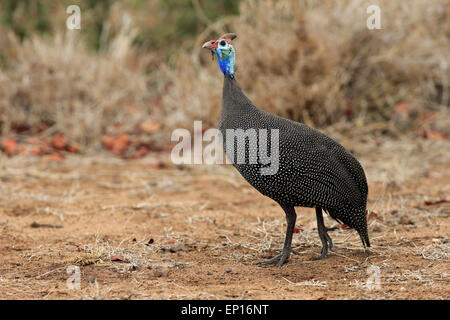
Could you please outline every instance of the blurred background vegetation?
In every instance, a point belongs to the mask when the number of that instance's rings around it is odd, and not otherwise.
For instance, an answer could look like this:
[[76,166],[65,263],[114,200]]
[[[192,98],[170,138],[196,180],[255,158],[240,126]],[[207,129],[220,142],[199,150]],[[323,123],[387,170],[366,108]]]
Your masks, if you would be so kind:
[[[0,137],[15,136],[18,141],[29,135],[51,135],[59,131],[84,150],[101,147],[102,137],[124,133],[146,141],[147,146],[163,145],[169,141],[171,130],[176,127],[192,128],[192,120],[203,120],[205,126],[215,126],[219,116],[222,77],[217,67],[200,47],[203,42],[231,31],[237,33],[237,78],[250,98],[265,110],[324,129],[332,126],[353,135],[357,132],[396,135],[412,132],[424,135],[435,132],[447,140],[450,126],[448,112],[450,101],[450,0],[377,1],[353,0],[334,1],[304,0],[297,1],[283,0],[122,0],[1,0],[0,8]],[[382,31],[366,29],[367,7],[377,3],[382,9]],[[81,8],[81,30],[66,30],[66,8],[74,3]]]
[[162,1],[132,0],[62,0],[58,1],[50,0],[2,0],[0,7],[1,19],[4,30],[11,30],[21,41],[34,34],[51,35],[65,27],[66,9],[69,5],[78,5],[82,12],[82,27],[87,47],[97,51],[103,48],[114,38],[120,26],[114,24],[112,11],[121,10],[133,20],[133,24],[138,30],[132,44],[145,50],[160,50],[164,53],[163,57],[179,48],[181,43],[191,40],[204,30],[206,25],[228,15],[238,14],[240,0],[166,0]]

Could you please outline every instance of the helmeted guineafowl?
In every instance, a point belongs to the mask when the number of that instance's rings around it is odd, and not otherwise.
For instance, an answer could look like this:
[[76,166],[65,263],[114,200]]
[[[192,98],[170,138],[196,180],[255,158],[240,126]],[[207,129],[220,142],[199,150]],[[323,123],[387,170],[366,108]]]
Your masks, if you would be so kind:
[[[287,228],[283,251],[272,259],[262,261],[257,264],[268,264],[275,263],[279,267],[283,265],[292,253],[297,254],[291,246],[296,218],[295,206],[315,207],[319,234],[323,247],[319,259],[324,258],[333,245],[327,231],[332,230],[325,227],[322,214],[322,208],[334,219],[356,229],[365,247],[370,245],[367,229],[366,210],[368,188],[364,170],[356,158],[337,142],[320,132],[306,125],[273,115],[258,108],[246,97],[234,76],[235,68],[235,50],[231,41],[237,36],[234,34],[226,34],[215,41],[211,40],[205,43],[202,47],[210,50],[213,56],[216,55],[221,70],[224,74],[223,97],[219,129],[222,134],[226,154],[228,158],[233,160],[233,164],[243,177],[260,192],[277,202],[286,213]],[[246,140],[244,149],[235,147],[227,149],[227,132],[231,129],[244,131],[265,129],[270,130],[276,129],[278,133],[278,140],[270,143],[277,143],[279,152],[278,169],[270,174],[262,174],[260,169],[267,166],[267,162],[262,162],[259,155],[256,162],[248,163],[250,151],[250,139]],[[247,160],[243,163],[235,161],[239,155]]]

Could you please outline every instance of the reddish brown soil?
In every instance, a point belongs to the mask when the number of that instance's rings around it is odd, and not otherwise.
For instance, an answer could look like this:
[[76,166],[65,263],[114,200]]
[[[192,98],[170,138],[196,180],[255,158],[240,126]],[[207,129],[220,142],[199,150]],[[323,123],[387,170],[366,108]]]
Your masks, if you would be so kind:
[[[283,242],[285,224],[283,211],[273,201],[258,194],[230,166],[197,166],[178,168],[171,165],[166,154],[130,161],[99,157],[71,157],[59,163],[24,157],[0,158],[0,299],[78,299],[83,298],[118,299],[450,299],[449,272],[449,204],[444,202],[427,206],[424,200],[440,200],[448,196],[450,178],[447,153],[442,154],[442,146],[425,146],[429,150],[438,150],[435,157],[412,149],[410,154],[387,147],[383,154],[372,152],[361,159],[369,177],[369,209],[376,212],[369,220],[372,247],[365,252],[355,231],[342,229],[330,233],[335,243],[335,251],[322,261],[312,261],[321,252],[313,209],[297,208],[299,232],[294,235],[294,247],[302,254],[293,256],[281,269],[270,266],[255,266],[256,262],[277,254]],[[69,277],[67,269],[72,264],[81,268],[80,290],[68,289],[66,282]],[[373,271],[369,266],[379,267],[380,287],[370,291],[366,284]],[[338,224],[327,217],[326,224],[330,226]],[[120,255],[122,261],[110,261],[114,255]],[[166,163],[166,169],[154,164],[159,161]],[[403,157],[409,157],[409,162],[402,162]]]

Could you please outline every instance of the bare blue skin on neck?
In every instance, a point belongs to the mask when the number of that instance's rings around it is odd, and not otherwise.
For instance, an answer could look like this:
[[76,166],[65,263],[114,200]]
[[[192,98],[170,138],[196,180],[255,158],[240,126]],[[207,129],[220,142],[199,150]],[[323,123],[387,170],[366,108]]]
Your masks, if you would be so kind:
[[234,78],[235,66],[235,52],[234,47],[230,44],[226,44],[228,45],[223,48],[217,48],[216,51],[217,58],[219,66],[221,70],[225,76],[230,78]]

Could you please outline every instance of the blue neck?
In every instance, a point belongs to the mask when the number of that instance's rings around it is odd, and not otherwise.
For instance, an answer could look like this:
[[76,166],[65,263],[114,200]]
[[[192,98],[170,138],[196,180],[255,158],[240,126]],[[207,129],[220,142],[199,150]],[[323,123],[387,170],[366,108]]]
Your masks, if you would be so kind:
[[235,56],[234,49],[226,53],[220,49],[217,49],[216,52],[218,63],[221,70],[226,77],[234,78],[235,66]]

